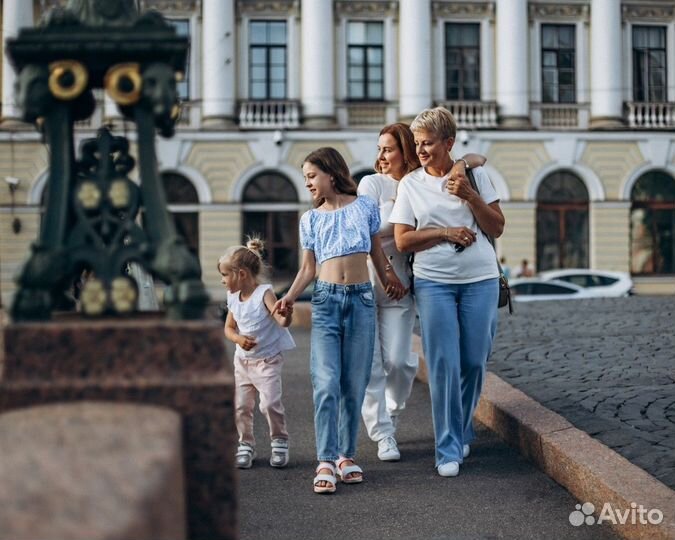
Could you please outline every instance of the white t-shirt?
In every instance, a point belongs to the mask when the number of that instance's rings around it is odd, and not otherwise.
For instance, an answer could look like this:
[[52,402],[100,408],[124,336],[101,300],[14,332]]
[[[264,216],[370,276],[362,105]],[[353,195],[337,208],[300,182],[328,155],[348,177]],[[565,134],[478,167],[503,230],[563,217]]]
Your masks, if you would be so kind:
[[267,290],[272,290],[271,284],[262,284],[257,286],[249,298],[243,302],[240,298],[240,292],[227,293],[227,304],[237,325],[240,334],[254,337],[257,344],[253,349],[246,351],[237,344],[235,355],[241,358],[250,358],[259,359],[270,358],[283,351],[295,348],[295,343],[288,329],[279,325],[276,320],[272,317],[264,303],[264,296]]
[[[379,234],[383,251],[404,286],[409,286],[407,253],[402,253],[397,250],[394,238],[394,227],[388,220],[393,208],[399,182],[386,175],[377,173],[363,177],[358,186],[358,194],[370,197],[377,202],[380,214],[380,225]],[[377,285],[378,281],[372,263],[369,258],[369,267],[372,282]]]
[[[449,194],[444,190],[447,177],[440,178],[429,175],[422,167],[405,176],[400,182],[397,198],[389,218],[389,222],[409,225],[419,230],[429,228],[458,227],[465,226],[477,233],[477,240],[463,251],[458,253],[451,242],[442,242],[428,249],[415,253],[413,272],[416,277],[438,282],[458,284],[475,282],[498,277],[498,271],[495,252],[486,237],[481,231],[467,203],[458,197]],[[479,167],[472,170],[482,198],[488,204],[500,200],[483,168]]]

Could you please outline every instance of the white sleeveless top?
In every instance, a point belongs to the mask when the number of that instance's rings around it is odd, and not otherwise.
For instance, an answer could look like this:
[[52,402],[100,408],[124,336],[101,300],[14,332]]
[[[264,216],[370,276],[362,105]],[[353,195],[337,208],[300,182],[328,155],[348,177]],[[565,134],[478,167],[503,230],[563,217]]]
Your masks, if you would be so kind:
[[272,317],[264,303],[263,299],[267,290],[273,287],[269,284],[262,284],[257,287],[249,298],[244,301],[240,300],[240,292],[227,294],[227,305],[235,320],[240,334],[255,337],[257,344],[253,349],[246,351],[237,344],[236,349],[236,355],[243,358],[255,358],[260,359],[273,357],[283,351],[295,348],[295,343],[288,329],[279,325],[276,320]]

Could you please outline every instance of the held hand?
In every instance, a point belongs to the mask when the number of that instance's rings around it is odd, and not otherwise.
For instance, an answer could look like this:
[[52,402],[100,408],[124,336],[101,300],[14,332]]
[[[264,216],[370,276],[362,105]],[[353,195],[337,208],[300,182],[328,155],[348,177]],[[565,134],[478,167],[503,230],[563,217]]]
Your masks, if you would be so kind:
[[286,296],[284,296],[276,302],[273,309],[272,314],[279,313],[281,316],[286,317],[290,316],[293,312],[293,307],[294,301]]
[[454,195],[464,200],[468,201],[477,194],[472,187],[470,182],[467,176],[465,167],[463,161],[456,161],[451,170],[446,185],[446,190],[449,194]]
[[248,336],[240,335],[238,341],[239,346],[246,351],[253,349],[257,344],[254,337]]
[[385,292],[389,298],[397,301],[404,297],[407,292],[407,290],[403,285],[393,270],[392,268],[387,271],[387,282],[385,286]]
[[451,243],[460,245],[466,248],[473,244],[476,240],[477,236],[475,232],[469,228],[464,226],[462,227],[447,227],[444,232],[445,240]]

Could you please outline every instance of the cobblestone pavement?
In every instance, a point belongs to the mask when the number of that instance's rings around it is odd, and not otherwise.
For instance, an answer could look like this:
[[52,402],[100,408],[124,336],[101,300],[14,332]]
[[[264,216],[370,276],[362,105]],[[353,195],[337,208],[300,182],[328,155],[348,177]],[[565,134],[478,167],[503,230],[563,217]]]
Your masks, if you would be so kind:
[[500,309],[499,327],[488,369],[614,450],[675,490],[675,297],[633,297],[624,298],[518,303],[512,316]]

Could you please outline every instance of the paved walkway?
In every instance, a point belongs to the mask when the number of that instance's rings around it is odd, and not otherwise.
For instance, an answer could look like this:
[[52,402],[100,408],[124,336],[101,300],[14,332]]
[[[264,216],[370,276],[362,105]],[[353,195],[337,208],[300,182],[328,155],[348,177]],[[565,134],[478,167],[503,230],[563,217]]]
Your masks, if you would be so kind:
[[675,297],[633,297],[626,298],[524,303],[517,303],[515,314],[510,316],[502,310],[498,333],[488,368],[506,381],[617,452],[671,488],[675,488],[675,362]]
[[288,357],[284,373],[284,392],[292,447],[291,464],[284,470],[273,469],[268,465],[269,445],[264,419],[256,412],[256,432],[259,456],[252,469],[239,472],[240,531],[242,540],[325,539],[353,540],[386,538],[392,540],[417,538],[426,540],[522,538],[609,539],[615,534],[603,525],[572,527],[568,518],[578,502],[557,484],[488,431],[481,430],[476,444],[457,478],[445,479],[438,476],[433,467],[433,438],[427,385],[416,382],[410,402],[400,421],[399,437],[402,459],[400,463],[381,463],[376,456],[376,445],[368,440],[362,428],[358,460],[365,470],[366,479],[362,485],[339,485],[336,495],[314,495],[311,484],[315,462],[311,391],[308,369],[308,329],[292,328],[298,347]]

